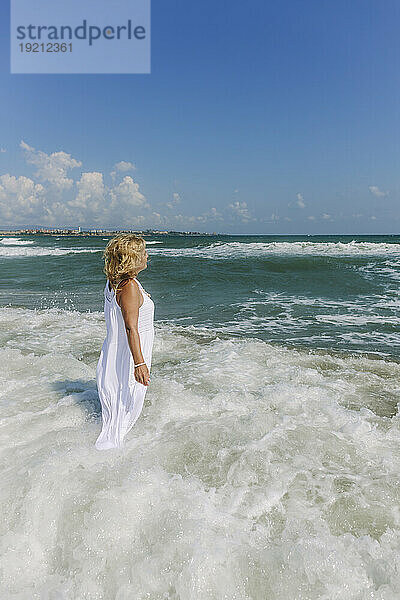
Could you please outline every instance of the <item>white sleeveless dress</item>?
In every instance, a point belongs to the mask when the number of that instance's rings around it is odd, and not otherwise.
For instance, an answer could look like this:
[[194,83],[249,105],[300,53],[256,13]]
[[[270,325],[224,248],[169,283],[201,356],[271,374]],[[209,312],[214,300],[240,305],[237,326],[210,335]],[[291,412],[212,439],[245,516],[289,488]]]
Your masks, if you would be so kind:
[[[102,410],[102,430],[95,443],[95,447],[99,450],[122,447],[124,438],[139,417],[142,410],[147,387],[135,380],[133,356],[129,347],[126,329],[121,309],[116,300],[114,289],[109,289],[108,279],[104,291],[104,311],[107,333],[101,350],[96,373],[97,386]],[[150,372],[154,337],[154,303],[136,278],[134,278],[138,284],[143,296],[143,304],[139,307],[138,330],[143,358]]]

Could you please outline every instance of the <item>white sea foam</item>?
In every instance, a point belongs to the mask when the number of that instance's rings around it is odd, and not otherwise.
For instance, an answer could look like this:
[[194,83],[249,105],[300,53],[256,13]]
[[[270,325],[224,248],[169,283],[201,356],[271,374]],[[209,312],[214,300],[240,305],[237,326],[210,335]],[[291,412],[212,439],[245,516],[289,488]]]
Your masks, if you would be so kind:
[[101,252],[101,249],[91,248],[66,248],[44,247],[37,247],[8,247],[0,248],[0,257],[10,258],[19,257],[53,256],[61,256],[70,254],[89,253],[94,253]]
[[[89,253],[95,253],[102,252],[104,248],[84,248],[86,247],[73,248],[39,247],[40,246],[30,247],[23,247],[28,244],[33,244],[32,240],[26,242],[23,240],[19,242],[11,238],[2,238],[13,240],[11,241],[3,242],[4,247],[0,247],[0,257],[5,257],[9,258],[18,257],[53,256],[61,256],[70,254]],[[145,243],[146,245],[153,244],[160,244],[163,242],[155,241],[150,241]],[[11,247],[15,245],[11,242],[16,242],[17,247]]]
[[5,246],[9,245],[14,246],[14,245],[21,246],[30,245],[34,243],[34,241],[32,240],[23,240],[19,238],[15,237],[5,237],[0,240],[0,244]]
[[168,248],[152,249],[152,253],[174,256],[185,256],[218,259],[223,259],[271,256],[347,256],[400,256],[400,244],[375,243],[371,242],[360,242],[354,240],[348,243],[338,242],[252,242],[248,243],[242,242],[216,242],[206,246],[200,246],[185,248]]
[[[348,243],[336,242],[319,243],[315,242],[274,242],[268,243],[216,242],[206,246],[198,246],[186,248],[149,248],[150,254],[157,254],[178,257],[194,257],[214,259],[253,258],[268,256],[314,256],[372,256],[381,257],[390,255],[394,257],[400,257],[400,244],[390,244],[352,241]],[[0,249],[0,256],[34,256],[51,255],[56,256],[73,253],[96,252],[102,252],[103,248],[60,248],[48,247],[18,248],[6,247]],[[146,241],[146,245],[162,244],[162,241]],[[388,264],[388,269],[400,265],[392,262]],[[10,241],[7,245],[13,245]]]
[[[384,356],[393,355],[392,348],[400,348],[400,301],[388,296],[357,296],[347,299],[318,297],[255,289],[248,300],[230,303],[229,307],[223,306],[214,306],[212,316],[205,313],[201,324],[210,330],[222,334],[229,334],[243,336],[259,336],[264,339],[283,340],[291,344],[298,343],[324,348],[343,342],[350,343],[353,351],[358,351],[352,347],[356,344],[360,348]],[[189,323],[193,317],[189,315],[175,320]],[[386,326],[392,326],[393,330],[389,333]],[[357,331],[361,327],[366,328],[361,332]],[[230,320],[227,315],[228,311],[232,316]],[[221,314],[221,321],[218,321],[218,314]]]
[[398,484],[400,369],[400,363],[323,352],[291,350],[250,339],[222,339],[203,328],[156,325],[152,382],[148,390],[144,410],[121,451],[98,452],[93,445],[100,428],[99,404],[95,384],[95,368],[105,331],[102,314],[0,308],[0,346],[2,399],[0,461],[3,492],[0,499],[2,580],[0,590],[1,598],[130,600],[136,598],[195,600],[286,600],[300,598],[311,600],[398,600],[400,527]]
[[[164,242],[160,241],[150,241],[146,240],[146,245],[158,244],[162,244]],[[105,241],[109,241],[111,239],[109,238],[102,238],[104,242]]]
[[[157,244],[161,244],[164,242],[160,241],[151,241],[145,240],[146,242],[146,246],[149,245]],[[112,238],[103,238],[102,237],[103,241],[108,241]]]

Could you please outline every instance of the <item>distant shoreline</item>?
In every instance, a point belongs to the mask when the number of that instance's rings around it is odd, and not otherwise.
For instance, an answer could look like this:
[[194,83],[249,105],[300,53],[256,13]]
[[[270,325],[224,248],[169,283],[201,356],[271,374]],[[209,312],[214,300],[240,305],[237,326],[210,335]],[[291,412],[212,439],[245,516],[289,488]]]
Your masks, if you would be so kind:
[[97,236],[113,236],[122,233],[131,233],[142,236],[157,235],[168,235],[191,236],[208,236],[225,235],[216,233],[192,232],[167,231],[151,230],[140,231],[126,230],[104,231],[105,230],[82,231],[62,229],[58,230],[23,229],[18,230],[0,230],[0,235],[44,235],[61,237],[62,236],[74,236],[78,237]]
[[39,235],[54,237],[111,237],[121,233],[132,233],[143,237],[150,236],[162,236],[197,237],[201,236],[216,237],[269,237],[273,238],[282,237],[329,237],[347,237],[351,238],[360,237],[399,237],[400,233],[354,233],[350,234],[346,233],[320,233],[316,234],[294,233],[283,234],[271,233],[260,233],[256,234],[252,233],[221,233],[215,232],[211,233],[201,232],[192,232],[149,230],[142,231],[126,230],[104,231],[106,230],[79,231],[71,229],[47,230],[35,229],[6,230],[0,230],[0,236]]

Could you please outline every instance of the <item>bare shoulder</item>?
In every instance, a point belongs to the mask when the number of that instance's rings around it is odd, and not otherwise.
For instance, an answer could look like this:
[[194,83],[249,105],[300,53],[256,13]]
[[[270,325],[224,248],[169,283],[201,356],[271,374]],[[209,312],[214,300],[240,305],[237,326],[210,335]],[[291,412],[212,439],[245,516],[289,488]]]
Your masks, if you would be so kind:
[[117,302],[120,306],[123,305],[136,305],[141,306],[143,302],[141,292],[138,283],[133,279],[129,279],[121,283],[117,290],[116,297]]

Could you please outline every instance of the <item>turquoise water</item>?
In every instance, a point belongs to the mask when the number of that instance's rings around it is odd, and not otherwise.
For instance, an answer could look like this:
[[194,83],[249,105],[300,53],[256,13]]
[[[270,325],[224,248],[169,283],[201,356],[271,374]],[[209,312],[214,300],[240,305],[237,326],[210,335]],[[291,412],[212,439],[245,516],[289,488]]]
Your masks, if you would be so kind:
[[98,452],[93,446],[102,424],[94,371],[104,338],[102,251],[108,240],[96,237],[9,236],[0,240],[0,375],[1,402],[0,473],[3,484],[0,506],[1,599],[81,600],[399,600],[400,498],[399,476],[400,442],[400,297],[400,236],[242,236],[168,237],[148,236],[149,267],[138,276],[155,303],[155,337],[151,381],[141,415],[121,451]]
[[[293,346],[333,349],[355,352],[366,352],[395,357],[400,356],[400,236],[268,236],[168,237],[159,235],[148,237],[149,267],[139,276],[157,304],[157,322],[205,329],[223,335],[239,337],[256,337],[266,341]],[[10,237],[0,242],[1,305],[45,309],[54,307],[82,312],[102,310],[104,281],[101,252],[108,240],[95,237],[78,238],[74,237],[21,236],[15,245]]]

